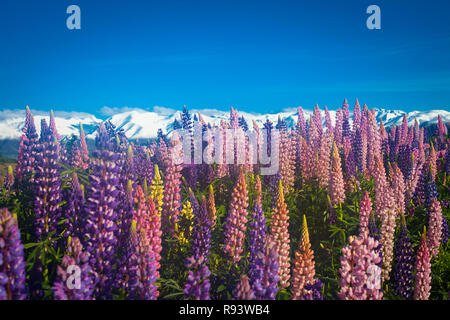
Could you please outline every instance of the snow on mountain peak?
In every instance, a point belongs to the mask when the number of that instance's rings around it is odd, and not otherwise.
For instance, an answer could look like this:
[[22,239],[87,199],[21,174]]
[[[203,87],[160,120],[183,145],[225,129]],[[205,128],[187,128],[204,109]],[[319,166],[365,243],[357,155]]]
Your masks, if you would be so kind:
[[[175,119],[180,119],[181,111],[163,107],[154,107],[151,111],[142,109],[130,108],[121,109],[103,107],[103,113],[109,115],[108,119],[118,128],[124,130],[129,139],[147,139],[156,137],[159,128],[169,133]],[[67,112],[55,111],[55,119],[58,133],[62,136],[78,135],[79,124],[82,123],[88,138],[93,138],[98,124],[103,120],[91,114],[78,112]],[[25,109],[21,110],[0,110],[0,140],[20,138],[25,120]],[[260,126],[268,119],[276,123],[279,117],[286,120],[288,124],[295,125],[297,118],[297,110],[293,108],[278,113],[268,114],[251,113],[239,110],[239,116],[244,116],[251,128],[253,120]],[[450,112],[443,110],[432,110],[428,111],[414,111],[407,113],[407,121],[411,126],[417,118],[420,125],[426,125],[437,122],[439,114],[445,123],[450,122]],[[374,110],[377,121],[382,121],[386,127],[402,124],[404,112],[400,110],[389,110],[378,108]],[[200,113],[204,120],[212,124],[219,124],[221,120],[229,121],[229,111],[225,111],[213,109],[190,109],[192,115]],[[38,132],[40,128],[41,119],[46,118],[49,122],[49,112],[32,110]],[[308,119],[313,110],[304,109],[305,117]],[[330,110],[330,115],[334,123],[335,111]],[[321,109],[323,118],[325,112]]]

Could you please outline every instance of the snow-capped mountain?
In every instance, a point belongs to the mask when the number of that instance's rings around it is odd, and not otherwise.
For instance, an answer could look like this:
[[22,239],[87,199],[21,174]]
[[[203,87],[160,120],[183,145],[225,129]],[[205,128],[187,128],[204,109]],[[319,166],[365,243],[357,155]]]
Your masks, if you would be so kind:
[[[141,109],[127,109],[123,111],[119,110],[107,118],[100,119],[91,114],[76,112],[55,112],[55,119],[58,132],[62,136],[78,135],[79,124],[82,123],[88,138],[94,138],[98,123],[104,120],[110,120],[116,127],[124,130],[129,139],[147,139],[156,137],[158,129],[162,129],[166,132],[170,132],[175,119],[180,119],[181,111],[160,107],[154,107],[152,111]],[[0,111],[0,140],[15,140],[20,138],[25,119],[25,109],[21,110],[6,110]],[[297,112],[295,108],[272,114],[265,114],[251,113],[238,110],[240,116],[244,116],[251,128],[253,120],[260,126],[268,119],[276,123],[279,117],[285,119],[289,127],[295,125],[297,118]],[[429,111],[415,111],[407,113],[407,120],[411,126],[416,118],[421,126],[436,123],[439,114],[445,123],[450,122],[450,112],[445,110],[431,110]],[[196,110],[190,110],[192,116],[200,114],[205,121],[216,125],[222,120],[229,120],[230,111],[225,111],[213,109],[206,109]],[[401,124],[404,112],[400,110],[375,109],[377,121],[382,120],[386,127]],[[41,120],[50,117],[48,113],[31,109],[39,133]],[[313,110],[304,110],[307,119]],[[331,109],[330,114],[333,121],[336,113]]]

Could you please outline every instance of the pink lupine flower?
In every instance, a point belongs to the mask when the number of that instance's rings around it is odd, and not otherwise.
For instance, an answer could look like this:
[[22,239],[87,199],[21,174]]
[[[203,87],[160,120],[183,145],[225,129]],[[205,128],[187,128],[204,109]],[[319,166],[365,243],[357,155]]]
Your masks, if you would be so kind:
[[331,202],[333,206],[338,205],[344,202],[345,198],[344,180],[342,172],[341,163],[336,143],[333,143],[333,151],[331,163],[331,167],[329,185],[329,191]]
[[385,201],[386,195],[388,192],[388,188],[384,166],[380,157],[378,157],[374,160],[375,162],[375,167],[373,173],[374,182],[375,190],[375,200],[376,202],[375,207],[375,212],[379,219],[385,214],[386,205]]
[[275,248],[278,254],[278,261],[279,269],[278,273],[280,281],[281,288],[285,288],[289,286],[290,272],[290,257],[289,253],[290,249],[290,238],[288,230],[289,224],[289,219],[287,206],[284,199],[284,194],[281,179],[279,182],[278,195],[275,204],[274,213],[272,217],[270,235],[271,239],[275,242]]
[[314,283],[315,269],[314,252],[311,248],[311,244],[310,243],[306,217],[307,216],[303,215],[303,223],[301,237],[298,251],[296,251],[294,260],[294,264],[292,272],[292,299],[295,300],[311,292],[311,290],[305,289],[305,285]]
[[394,237],[396,225],[396,217],[397,215],[395,211],[396,207],[395,200],[392,196],[392,191],[387,187],[386,192],[383,198],[383,213],[381,216],[381,225],[380,234],[381,232],[380,243],[382,244],[383,276],[383,280],[389,280],[392,267],[394,244]]
[[333,134],[334,128],[332,124],[332,122],[330,114],[328,109],[326,105],[324,108],[325,118],[325,125],[327,129],[327,133],[330,135]]
[[361,116],[360,105],[358,100],[356,97],[356,101],[353,112],[353,130],[355,134],[357,128],[358,129],[359,129],[361,124]]
[[429,250],[431,257],[437,257],[439,253],[439,250],[442,238],[442,226],[443,220],[441,204],[438,199],[433,199],[429,210],[428,217],[428,231],[427,246]]
[[49,127],[54,136],[56,137],[58,141],[61,140],[61,136],[59,135],[57,131],[56,124],[54,116],[53,110],[51,110],[50,115],[50,122]]
[[361,199],[360,204],[360,217],[359,230],[360,234],[364,233],[369,232],[368,226],[369,224],[370,215],[372,211],[372,204],[371,199],[367,190],[365,190]]
[[403,174],[399,167],[398,167],[397,163],[393,163],[391,170],[389,179],[391,186],[392,194],[395,200],[395,211],[397,215],[405,213],[405,187]]
[[233,191],[230,207],[229,214],[226,220],[225,228],[225,241],[224,252],[231,258],[233,263],[236,263],[240,261],[243,248],[248,212],[247,213],[248,201],[247,187],[245,179],[244,170],[241,168],[235,189]]
[[322,120],[319,106],[316,104],[313,111],[313,122],[317,130],[319,138],[321,137],[323,129],[322,122]]
[[297,109],[298,114],[297,127],[297,132],[298,136],[306,137],[306,126],[303,109],[302,108],[300,105]]
[[369,119],[368,126],[368,152],[367,156],[368,156],[367,166],[369,170],[369,173],[373,175],[375,170],[376,162],[375,158],[380,157],[381,159],[381,141],[375,117],[371,112],[369,112],[368,121]]
[[427,164],[427,168],[431,166],[431,173],[433,177],[433,180],[435,180],[437,173],[437,157],[434,146],[435,145],[431,144],[430,151]]
[[163,230],[175,236],[175,226],[178,220],[179,212],[180,214],[181,198],[180,193],[182,163],[183,153],[181,140],[177,132],[174,132],[171,140],[170,155],[166,163],[166,172],[164,184],[163,212],[162,221]]
[[414,300],[428,300],[430,295],[431,285],[431,258],[428,247],[426,241],[426,229],[422,235],[421,242],[417,255],[415,265],[416,272],[415,277]]
[[381,300],[383,295],[381,288],[381,270],[379,266],[381,258],[376,250],[378,246],[378,241],[368,235],[368,233],[362,233],[359,237],[349,236],[349,244],[342,249],[341,266],[339,270],[341,277],[339,282],[340,290],[338,297],[343,300]]
[[335,127],[334,130],[334,136],[335,140],[334,140],[337,145],[340,145],[342,141],[343,127],[343,116],[341,108],[336,111]]
[[156,206],[153,199],[150,197],[147,198],[142,189],[141,186],[137,186],[134,200],[137,204],[136,217],[136,223],[138,233],[144,232],[146,236],[145,238],[149,243],[151,250],[155,256],[157,279],[159,276],[160,261],[161,259],[160,253],[162,249],[161,244],[161,236],[162,234],[160,217]]
[[329,183],[330,171],[330,157],[332,144],[333,136],[327,131],[325,135],[322,137],[320,146],[318,163],[317,168],[317,175],[320,187],[324,188],[328,187]]

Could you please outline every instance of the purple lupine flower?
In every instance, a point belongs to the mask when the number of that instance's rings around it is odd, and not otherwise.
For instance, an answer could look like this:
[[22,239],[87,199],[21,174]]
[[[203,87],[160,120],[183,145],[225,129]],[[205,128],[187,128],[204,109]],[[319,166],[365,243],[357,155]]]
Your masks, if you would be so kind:
[[23,178],[34,170],[35,164],[34,166],[35,159],[36,145],[38,141],[38,136],[34,122],[34,119],[28,106],[27,105],[26,112],[26,119],[24,128],[22,130],[23,134],[20,139],[20,143],[18,155],[18,159],[16,169],[16,178],[18,182],[22,182]]
[[138,181],[142,186],[144,183],[144,181],[151,182],[154,176],[154,165],[151,159],[149,148],[145,148],[137,144],[136,149],[136,154],[134,158],[135,163],[134,165],[136,172],[137,178],[140,180]]
[[192,234],[192,256],[187,259],[186,265],[190,270],[188,274],[188,280],[185,286],[184,291],[186,297],[198,300],[206,300],[210,299],[209,293],[210,285],[209,278],[210,272],[207,266],[209,259],[209,255],[211,244],[211,232],[212,222],[209,218],[207,206],[206,198],[202,196],[201,206],[199,207],[198,203],[191,189],[189,189],[190,201],[195,219],[195,222]]
[[56,280],[53,286],[54,300],[93,300],[93,293],[95,286],[97,275],[92,269],[89,263],[89,256],[88,252],[84,251],[80,240],[76,237],[69,239],[67,254],[63,257],[61,266],[57,266],[57,275]]
[[342,138],[348,137],[351,138],[351,133],[352,135],[349,119],[350,121],[349,107],[347,101],[347,99],[345,99],[342,108],[342,114],[343,118],[342,127]]
[[309,292],[303,296],[299,296],[298,300],[323,300],[323,296],[322,296],[321,292],[323,285],[323,283],[319,280],[314,280],[316,281],[312,284],[307,284],[306,283],[305,288]]
[[71,187],[68,197],[67,204],[64,211],[64,216],[66,220],[66,230],[64,234],[65,238],[73,234],[81,240],[84,234],[84,230],[83,230],[85,221],[84,204],[85,200],[84,195],[84,189],[79,182],[78,175],[74,172],[72,176]]
[[8,192],[13,188],[14,184],[14,177],[13,170],[11,166],[8,166],[8,169],[6,174],[4,178],[4,187],[6,191],[7,192]]
[[90,254],[90,263],[94,270],[98,273],[99,279],[98,285],[94,293],[97,298],[104,299],[108,299],[112,297],[111,293],[113,277],[112,278],[113,266],[115,261],[114,256],[116,250],[117,242],[116,232],[117,228],[117,218],[116,208],[118,204],[118,197],[120,190],[120,182],[118,173],[120,169],[115,162],[119,159],[117,153],[108,150],[109,139],[103,122],[99,127],[96,142],[97,145],[105,148],[94,151],[94,157],[91,162],[92,172],[90,179],[90,183],[86,205],[86,236],[87,249]]
[[193,211],[195,221],[194,222],[194,227],[192,233],[192,254],[195,259],[200,259],[200,257],[204,257],[204,263],[208,263],[209,259],[208,257],[210,252],[211,244],[211,232],[212,222],[209,218],[207,206],[206,202],[206,198],[202,200],[201,206],[200,207],[191,189],[189,191],[190,196],[189,200],[191,204]]
[[184,293],[186,297],[191,298],[195,300],[209,300],[210,298],[209,292],[210,288],[210,284],[209,277],[211,273],[205,263],[204,257],[200,257],[200,259],[195,259],[193,255],[187,259],[186,266],[187,268],[191,269],[188,274],[187,282],[184,289]]
[[130,179],[128,182],[127,191],[117,208],[121,215],[120,227],[120,232],[117,233],[118,243],[116,254],[118,257],[116,274],[115,275],[114,287],[128,294],[135,291],[135,287],[138,285],[137,266],[137,261],[138,257],[135,253],[139,243],[138,235],[136,235],[136,227],[133,223],[133,218],[136,217],[136,211],[133,206],[134,202],[132,182]]
[[47,239],[49,233],[57,231],[58,224],[61,214],[62,191],[61,188],[59,161],[58,147],[56,139],[51,132],[47,130],[48,131],[41,134],[41,139],[36,148],[35,161],[34,191],[35,196],[34,207],[36,214],[35,234],[38,239]]
[[411,168],[412,164],[411,160],[412,152],[410,145],[403,145],[399,147],[398,160],[398,165],[404,176],[406,177]]
[[[381,258],[383,254],[382,245],[380,242],[380,234],[379,236],[377,225],[376,226],[375,214],[372,212],[370,215],[369,223],[368,225],[369,235],[379,242],[379,244],[376,250],[379,254]],[[380,262],[379,265],[380,267],[382,264],[382,262]]]
[[275,300],[275,297],[278,291],[278,286],[279,278],[278,274],[279,270],[278,259],[278,254],[275,242],[270,239],[270,236],[267,236],[264,243],[263,250],[258,252],[255,262],[256,267],[254,271],[258,275],[257,280],[253,283],[252,288],[255,294],[255,300]]
[[251,287],[249,282],[249,278],[245,275],[241,275],[240,280],[237,285],[235,291],[234,295],[236,300],[253,300],[255,297],[254,293]]
[[155,253],[153,252],[146,236],[145,230],[142,229],[140,233],[133,231],[131,237],[131,243],[135,246],[135,251],[131,259],[136,267],[135,270],[136,273],[137,283],[132,291],[130,292],[129,299],[148,300],[156,300],[159,294],[155,283],[158,277],[156,262],[155,257]]
[[322,124],[322,120],[319,106],[316,104],[313,111],[313,122],[317,130],[319,138],[322,136],[323,127]]
[[448,227],[448,223],[445,217],[443,215],[442,217],[442,244],[445,245],[446,245],[448,241],[449,231]]
[[25,262],[24,258],[23,247],[20,237],[20,233],[16,220],[6,208],[1,208],[0,211],[0,300],[24,300],[26,296],[25,282],[26,278]]
[[[264,243],[267,236],[267,231],[266,220],[264,216],[264,213],[261,207],[261,202],[258,197],[255,202],[254,209],[251,216],[252,220],[249,224],[249,231],[248,235],[249,239],[249,259],[248,257],[249,265],[248,264],[249,272],[249,278],[252,289],[257,295],[257,297],[262,297],[264,290],[261,285],[264,281],[264,271],[261,264],[261,257],[264,253]],[[259,198],[260,192],[260,181],[258,175],[257,180],[257,192]]]
[[412,298],[413,294],[413,289],[414,279],[413,275],[414,263],[414,253],[404,217],[402,214],[402,222],[398,238],[395,245],[395,254],[393,272],[393,287],[395,295],[403,297],[408,300]]

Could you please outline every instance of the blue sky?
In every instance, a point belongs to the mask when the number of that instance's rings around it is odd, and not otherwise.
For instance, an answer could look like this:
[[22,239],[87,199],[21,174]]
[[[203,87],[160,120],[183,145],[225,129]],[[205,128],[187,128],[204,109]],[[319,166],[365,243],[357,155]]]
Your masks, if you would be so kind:
[[[98,115],[103,106],[113,107],[148,108],[157,105],[179,109],[185,104],[192,109],[211,108],[228,109],[230,105],[249,112],[273,112],[300,105],[310,109],[315,104],[338,107],[346,96],[352,105],[356,97],[371,107],[388,107],[407,111],[448,108],[450,104],[450,1],[363,0],[331,1],[233,1],[188,1],[86,0],[30,1],[16,0],[0,2],[0,108],[22,108],[28,104],[34,109],[90,112]],[[81,30],[67,30],[66,25],[66,8],[73,3],[81,7]],[[371,3],[381,7],[381,30],[367,30],[366,25],[366,9]]]

